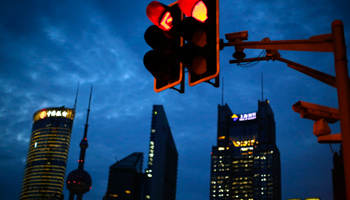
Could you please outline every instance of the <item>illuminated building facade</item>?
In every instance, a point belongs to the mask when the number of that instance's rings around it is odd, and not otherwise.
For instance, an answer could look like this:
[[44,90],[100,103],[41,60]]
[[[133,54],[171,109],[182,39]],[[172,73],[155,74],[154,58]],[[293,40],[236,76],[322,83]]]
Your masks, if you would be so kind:
[[279,200],[281,199],[281,181],[280,158],[279,150],[276,145],[274,115],[268,101],[258,101],[258,111],[244,114],[236,114],[231,111],[227,104],[222,106],[218,105],[218,121],[217,146],[213,146],[211,160],[211,173],[210,196],[211,200]]
[[142,191],[144,176],[142,172],[143,157],[143,153],[136,152],[132,154],[110,166],[108,184],[107,192],[103,198],[103,200],[116,200],[121,199],[140,200]]
[[66,108],[64,106],[59,108],[45,108],[34,113],[33,118],[33,126],[29,146],[20,196],[20,200],[57,200],[63,200],[63,188],[68,154],[75,110]]
[[146,178],[145,193],[144,195],[145,199],[158,200],[175,200],[176,196],[177,173],[178,161],[178,153],[175,144],[168,122],[164,109],[162,105],[154,105],[153,108],[152,114],[151,135],[150,140],[149,151],[148,168],[145,170],[146,174]]

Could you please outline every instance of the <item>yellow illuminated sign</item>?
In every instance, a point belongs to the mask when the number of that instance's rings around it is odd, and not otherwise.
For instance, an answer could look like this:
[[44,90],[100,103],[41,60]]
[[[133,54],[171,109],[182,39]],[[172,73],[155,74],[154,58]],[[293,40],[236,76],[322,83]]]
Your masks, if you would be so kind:
[[67,118],[73,120],[74,118],[75,110],[62,107],[63,108],[49,108],[43,109],[39,111],[38,111],[34,114],[33,119],[34,122],[39,120],[51,117],[62,117]]
[[251,140],[243,141],[236,141],[232,140],[233,145],[236,147],[251,146],[253,146],[255,142],[255,139]]

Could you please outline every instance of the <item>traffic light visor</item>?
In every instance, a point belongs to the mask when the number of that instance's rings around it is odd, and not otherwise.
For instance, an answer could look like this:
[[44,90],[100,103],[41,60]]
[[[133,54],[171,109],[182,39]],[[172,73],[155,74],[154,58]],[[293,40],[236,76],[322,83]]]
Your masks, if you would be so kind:
[[208,10],[206,4],[201,0],[178,0],[178,4],[181,11],[188,17],[192,17],[199,21],[203,23],[208,19],[207,12],[208,14]]
[[170,30],[173,26],[172,21],[173,23],[173,15],[172,17],[171,12],[167,11],[169,10],[166,5],[162,4],[157,1],[153,1],[147,6],[146,11],[146,13],[151,22],[162,30],[166,31]]

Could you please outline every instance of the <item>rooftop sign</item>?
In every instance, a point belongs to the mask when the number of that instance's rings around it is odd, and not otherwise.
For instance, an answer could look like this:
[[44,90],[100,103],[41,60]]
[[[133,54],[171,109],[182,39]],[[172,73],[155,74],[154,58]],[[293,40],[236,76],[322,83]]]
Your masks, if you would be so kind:
[[256,112],[251,112],[253,113],[243,114],[234,114],[230,117],[232,118],[234,122],[239,121],[245,121],[252,120],[256,119]]
[[56,117],[62,117],[67,118],[73,120],[74,118],[74,110],[72,109],[70,109],[62,107],[60,108],[46,108],[38,111],[34,114],[33,118],[34,122],[42,119]]

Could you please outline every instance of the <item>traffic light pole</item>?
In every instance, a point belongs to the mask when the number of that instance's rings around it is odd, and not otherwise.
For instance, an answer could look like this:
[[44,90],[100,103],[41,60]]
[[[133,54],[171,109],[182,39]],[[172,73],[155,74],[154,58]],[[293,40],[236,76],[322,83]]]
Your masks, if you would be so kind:
[[[271,59],[275,60],[279,60],[288,64],[288,66],[330,85],[337,88],[339,110],[340,114],[340,122],[342,142],[344,167],[345,179],[345,188],[347,200],[350,200],[350,91],[345,42],[343,23],[339,19],[332,22],[332,33],[328,34],[314,36],[307,40],[292,40],[270,41],[244,42],[239,40],[233,42],[221,43],[221,49],[227,46],[233,46],[241,48],[256,49],[279,50],[307,51],[326,52],[333,52],[334,54],[336,77],[326,74],[291,61],[278,57]],[[230,63],[236,63],[259,60],[268,60],[272,58],[257,58],[245,59],[230,61]]]
[[339,20],[337,20],[332,23],[332,31],[334,50],[334,55],[335,67],[337,86],[338,100],[340,116],[340,121],[342,141],[343,155],[344,168],[345,178],[345,188],[347,200],[350,200],[350,138],[350,104],[349,81],[347,65],[347,61],[345,41],[343,23]]

